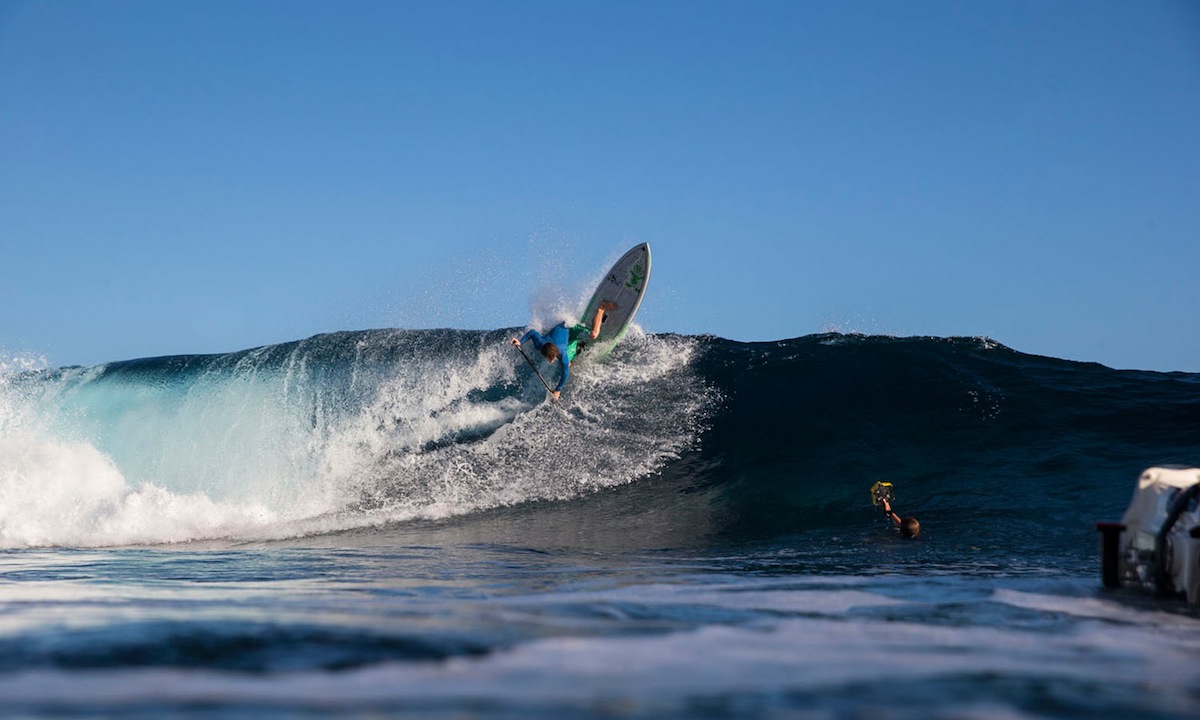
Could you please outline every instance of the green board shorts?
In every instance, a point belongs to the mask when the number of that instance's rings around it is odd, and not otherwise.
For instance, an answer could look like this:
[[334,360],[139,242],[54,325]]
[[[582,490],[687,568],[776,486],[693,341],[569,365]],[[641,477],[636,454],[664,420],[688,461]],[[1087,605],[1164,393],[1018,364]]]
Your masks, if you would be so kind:
[[586,346],[586,342],[581,344],[580,340],[590,340],[591,327],[579,324],[577,324],[568,329],[567,357],[569,362],[574,360],[580,349]]

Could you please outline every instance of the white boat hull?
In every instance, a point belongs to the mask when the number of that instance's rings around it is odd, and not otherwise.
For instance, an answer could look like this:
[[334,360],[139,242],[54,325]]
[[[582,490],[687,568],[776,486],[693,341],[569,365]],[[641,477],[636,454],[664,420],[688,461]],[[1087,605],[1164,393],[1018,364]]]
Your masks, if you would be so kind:
[[1189,603],[1200,604],[1200,468],[1153,467],[1142,473],[1130,504],[1119,523],[1097,523],[1097,528],[1102,534],[1102,575],[1107,587],[1137,587],[1164,596],[1184,595]]

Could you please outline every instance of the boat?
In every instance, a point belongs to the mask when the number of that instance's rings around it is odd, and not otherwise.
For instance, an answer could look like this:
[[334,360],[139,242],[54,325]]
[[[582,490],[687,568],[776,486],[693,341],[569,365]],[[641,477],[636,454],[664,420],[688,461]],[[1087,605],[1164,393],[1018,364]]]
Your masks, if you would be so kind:
[[1180,466],[1166,466],[1148,468],[1140,475],[1130,504],[1119,522],[1098,522],[1095,527],[1101,534],[1101,566],[1103,586],[1110,588],[1130,587],[1150,592],[1160,597],[1184,596],[1189,604],[1200,604],[1200,468]]

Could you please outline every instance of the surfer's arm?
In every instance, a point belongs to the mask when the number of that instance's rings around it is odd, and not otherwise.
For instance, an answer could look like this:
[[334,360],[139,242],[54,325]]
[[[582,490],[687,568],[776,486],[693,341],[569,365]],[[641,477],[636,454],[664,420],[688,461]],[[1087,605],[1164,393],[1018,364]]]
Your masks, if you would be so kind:
[[521,345],[533,338],[536,347],[539,349],[545,342],[543,336],[535,330],[532,329],[527,331],[516,344]]
[[560,358],[562,367],[561,378],[554,391],[555,395],[555,399],[557,399],[557,395],[564,387],[569,377],[570,371],[570,361],[564,353]]

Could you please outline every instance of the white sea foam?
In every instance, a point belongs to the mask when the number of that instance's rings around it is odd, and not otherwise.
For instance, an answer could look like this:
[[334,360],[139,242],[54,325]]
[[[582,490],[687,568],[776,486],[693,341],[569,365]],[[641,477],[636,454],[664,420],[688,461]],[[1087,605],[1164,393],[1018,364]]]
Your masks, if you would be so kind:
[[[470,400],[470,393],[495,384],[516,382],[518,374],[508,347],[484,348],[470,366],[409,373],[384,386],[373,404],[331,440],[332,455],[343,463],[329,474],[342,477],[342,487],[356,483],[370,498],[377,519],[437,518],[535,499],[561,499],[600,488],[615,486],[654,472],[696,438],[698,419],[708,401],[692,380],[675,378],[691,360],[691,347],[685,340],[666,341],[634,332],[627,338],[623,360],[611,362],[575,361],[571,384],[559,402],[544,402],[537,381],[524,374],[532,393],[491,402]],[[465,430],[475,433],[478,439],[448,443],[428,451],[402,452]],[[377,429],[379,418],[401,418],[397,431],[390,435]],[[653,402],[647,399],[648,384],[654,383]],[[542,368],[553,377],[558,368]]]
[[257,527],[272,521],[275,514],[263,506],[213,502],[204,492],[174,493],[148,482],[132,488],[111,458],[87,443],[57,440],[42,436],[35,430],[14,431],[10,424],[0,439],[0,547],[57,546],[94,546],[152,542],[161,543],[230,535],[249,527]]
[[[189,374],[177,368],[115,372],[105,367],[19,374],[34,368],[26,363],[0,375],[0,546],[93,546],[179,542],[198,539],[287,537],[416,518],[440,518],[533,499],[562,498],[631,481],[659,469],[696,437],[696,420],[705,401],[693,381],[676,378],[691,360],[687,341],[650,338],[634,330],[620,362],[577,361],[571,385],[559,403],[544,402],[540,386],[509,347],[492,336],[447,354],[413,353],[383,364],[356,357],[349,367],[322,365],[308,353],[321,339],[299,344],[282,364],[268,347]],[[379,339],[363,336],[357,352],[368,356]],[[644,395],[649,382],[658,386],[655,405],[647,406]]]

